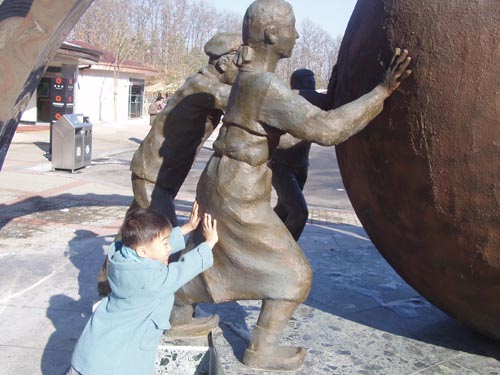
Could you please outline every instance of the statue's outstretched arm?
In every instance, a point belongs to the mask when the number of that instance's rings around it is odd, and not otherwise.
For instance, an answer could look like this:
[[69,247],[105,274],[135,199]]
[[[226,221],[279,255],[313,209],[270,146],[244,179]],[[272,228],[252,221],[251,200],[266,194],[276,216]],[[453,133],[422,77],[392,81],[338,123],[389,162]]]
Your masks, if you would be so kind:
[[[402,81],[410,75],[411,71],[407,69],[411,59],[408,55],[408,51],[397,48],[381,83],[368,93],[353,101],[331,111],[322,111],[309,103],[303,98],[295,94],[286,95],[283,88],[276,85],[270,85],[267,95],[273,98],[274,108],[269,107],[261,111],[261,120],[268,125],[278,128],[289,133],[298,138],[327,146],[335,145],[342,142],[363,129],[382,111],[384,102],[399,86]],[[276,98],[283,98],[282,106],[277,106]]]

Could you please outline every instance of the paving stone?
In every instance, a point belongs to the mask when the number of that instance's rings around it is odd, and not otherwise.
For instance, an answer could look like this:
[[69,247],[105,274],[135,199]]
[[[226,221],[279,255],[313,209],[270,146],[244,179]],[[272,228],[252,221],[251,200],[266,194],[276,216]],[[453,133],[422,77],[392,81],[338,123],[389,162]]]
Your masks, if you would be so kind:
[[[128,138],[142,138],[150,126],[145,125],[125,129],[117,127],[95,127],[95,157],[99,161],[76,174],[46,171],[47,160],[34,142],[46,142],[45,133],[30,132],[15,136],[0,178],[0,369],[0,375],[25,374],[62,374],[69,366],[72,350],[90,314],[93,303],[98,299],[95,278],[105,256],[104,251],[114,237],[132,197],[128,163],[138,145]],[[331,190],[330,182],[339,189],[341,182],[333,158],[328,170],[312,173],[305,191],[310,207],[310,216],[300,243],[314,270],[313,286],[308,299],[298,309],[284,332],[282,343],[309,348],[304,368],[294,373],[302,375],[373,374],[380,375],[439,374],[463,374],[500,375],[500,345],[473,332],[440,311],[402,280],[377,251],[360,225],[343,191]],[[206,372],[206,358],[212,358],[212,371],[219,360],[219,374],[233,375],[276,374],[280,372],[255,371],[242,365],[241,360],[260,310],[260,301],[241,301],[216,305],[204,304],[198,306],[197,314],[219,313],[221,319],[220,329],[213,333],[213,348],[209,348],[208,342],[176,343],[163,340],[158,360],[168,372],[183,375]],[[181,223],[187,220],[195,194],[196,181],[210,155],[210,150],[204,149],[175,201]],[[311,165],[318,161],[325,150],[313,146]],[[182,362],[190,366],[171,370]]]

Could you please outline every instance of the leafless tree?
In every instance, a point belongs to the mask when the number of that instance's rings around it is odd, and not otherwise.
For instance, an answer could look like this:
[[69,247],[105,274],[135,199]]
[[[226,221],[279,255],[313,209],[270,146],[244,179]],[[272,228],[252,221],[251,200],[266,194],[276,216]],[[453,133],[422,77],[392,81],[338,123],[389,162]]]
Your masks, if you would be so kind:
[[135,61],[140,60],[143,53],[145,41],[144,36],[139,28],[133,23],[138,23],[140,20],[139,14],[132,5],[136,1],[118,0],[100,0],[94,2],[81,20],[74,29],[71,37],[100,47],[112,53],[106,62],[109,63],[113,70],[114,84],[113,101],[114,105],[114,120],[117,121],[118,117],[118,84],[118,80],[124,64],[129,61]]
[[[217,32],[241,32],[242,16],[231,12],[218,10],[208,0],[95,0],[93,4],[75,27],[70,37],[74,39],[81,40],[109,51],[116,57],[112,64],[116,83],[124,62],[131,60],[153,67],[161,72],[154,82],[162,82],[175,88],[182,84],[185,79],[206,63],[207,59],[203,51],[204,43]],[[319,89],[326,87],[330,74],[335,63],[341,37],[333,38],[313,22],[306,20],[298,28],[300,36],[292,57],[281,62],[277,71],[286,82],[294,70],[300,68],[308,68],[315,72]],[[115,119],[117,107],[117,86],[115,86]]]
[[319,26],[307,19],[298,26],[299,37],[291,58],[282,60],[279,64],[277,72],[284,80],[288,80],[290,76],[296,69],[305,68],[312,70],[315,74],[318,88],[326,88],[333,68],[336,63],[341,40],[341,36],[333,38]]

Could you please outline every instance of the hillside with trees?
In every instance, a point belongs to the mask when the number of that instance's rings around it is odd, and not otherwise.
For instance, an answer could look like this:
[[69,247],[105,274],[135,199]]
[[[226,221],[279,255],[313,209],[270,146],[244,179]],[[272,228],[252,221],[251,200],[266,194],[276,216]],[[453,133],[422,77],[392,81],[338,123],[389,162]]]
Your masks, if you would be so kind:
[[[118,72],[122,61],[133,60],[161,71],[154,83],[160,82],[177,87],[182,84],[186,77],[194,73],[208,61],[203,51],[203,47],[206,41],[217,32],[241,32],[242,16],[216,8],[207,0],[95,0],[73,30],[69,39],[80,40],[112,52],[116,56],[115,68]],[[336,60],[341,37],[332,37],[320,27],[309,20],[305,21],[297,26],[300,37],[294,50],[292,58],[283,60],[278,67],[277,72],[286,82],[294,69],[307,68],[313,70],[316,74],[318,88],[325,88]]]

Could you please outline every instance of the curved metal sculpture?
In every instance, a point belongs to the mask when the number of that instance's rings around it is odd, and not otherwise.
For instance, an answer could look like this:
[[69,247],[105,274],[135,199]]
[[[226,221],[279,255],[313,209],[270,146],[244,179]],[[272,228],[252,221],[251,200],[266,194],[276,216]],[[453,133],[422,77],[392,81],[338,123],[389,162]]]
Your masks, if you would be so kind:
[[475,2],[460,0],[438,1],[420,0],[417,7],[413,0],[359,0],[350,21],[340,50],[337,68],[337,79],[332,86],[337,107],[363,94],[376,84],[376,78],[383,68],[373,68],[376,61],[387,61],[392,47],[401,45],[411,50],[413,74],[395,96],[386,102],[384,111],[361,133],[337,147],[337,154],[345,186],[355,209],[368,234],[381,253],[409,284],[442,310],[480,332],[500,340],[500,63],[500,7],[497,0]]
[[0,170],[22,114],[41,79],[51,58],[56,54],[57,50],[80,17],[94,0],[5,0],[0,2]]

